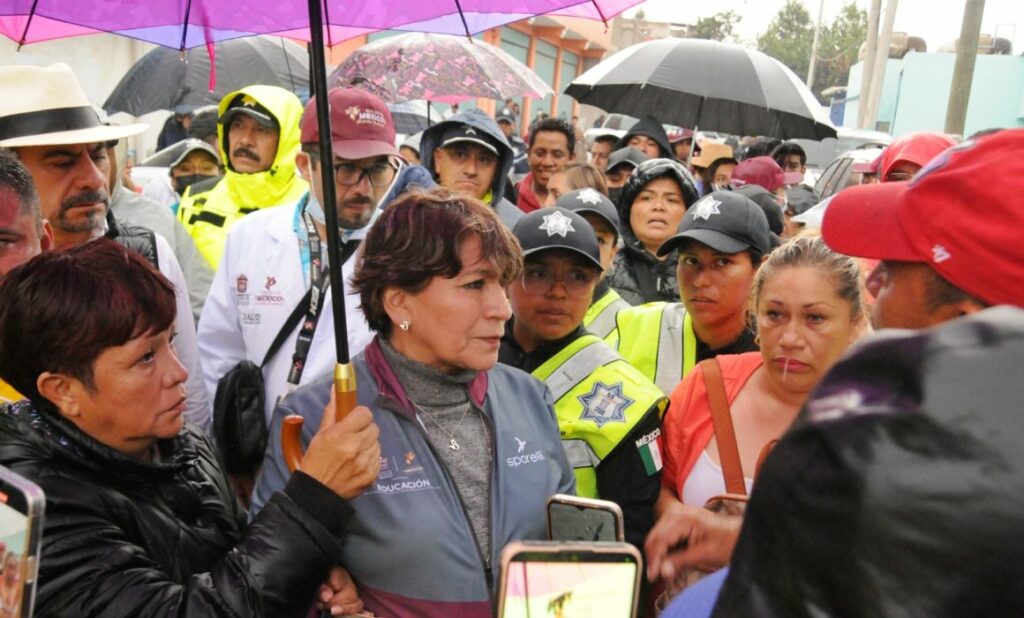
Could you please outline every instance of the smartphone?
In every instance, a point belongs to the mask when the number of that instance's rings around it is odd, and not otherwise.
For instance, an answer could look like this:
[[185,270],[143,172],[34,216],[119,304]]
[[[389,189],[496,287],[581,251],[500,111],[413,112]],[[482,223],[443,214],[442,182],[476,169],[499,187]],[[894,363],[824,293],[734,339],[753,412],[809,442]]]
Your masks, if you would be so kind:
[[38,486],[6,468],[0,466],[0,616],[16,618],[29,618],[32,614],[35,596],[41,533],[45,502],[43,492]]
[[501,574],[499,582],[498,618],[532,618],[545,617],[568,618],[634,618],[637,612],[642,566],[639,551],[629,543],[606,543],[594,542],[564,543],[550,542],[514,542],[507,545],[501,554]]
[[620,542],[624,541],[624,522],[621,508],[612,501],[578,497],[564,494],[555,494],[547,500],[548,532],[549,541],[567,541]]

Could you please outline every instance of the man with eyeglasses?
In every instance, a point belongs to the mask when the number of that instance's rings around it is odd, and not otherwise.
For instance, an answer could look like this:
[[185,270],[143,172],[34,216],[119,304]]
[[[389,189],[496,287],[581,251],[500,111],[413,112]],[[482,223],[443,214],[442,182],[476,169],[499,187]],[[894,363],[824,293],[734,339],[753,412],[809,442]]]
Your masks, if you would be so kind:
[[454,115],[424,131],[420,144],[422,165],[430,171],[438,184],[452,191],[479,199],[492,206],[501,220],[510,228],[522,217],[522,211],[506,198],[510,172],[513,168],[516,154],[502,130],[494,119],[478,109],[470,109]]
[[[393,185],[403,165],[396,148],[393,119],[385,103],[371,93],[351,88],[337,88],[328,92],[331,115],[333,162],[327,166],[318,156],[319,132],[314,98],[308,102],[301,120],[301,150],[295,158],[300,175],[310,183],[312,189],[292,204],[261,210],[240,220],[228,234],[223,256],[200,320],[199,337],[205,384],[213,396],[222,377],[243,361],[262,364],[265,389],[265,417],[268,423],[276,401],[293,388],[329,373],[335,362],[332,292],[328,287],[326,233],[321,174],[330,173],[335,183],[337,213],[342,243],[342,278],[347,282],[353,273],[357,248]],[[373,336],[360,309],[359,296],[346,289],[347,335],[352,356],[361,351]],[[264,357],[281,330],[289,330],[276,352],[268,360]],[[294,311],[299,311],[302,319],[288,322]],[[242,486],[242,497],[252,486]]]
[[602,269],[599,245],[593,228],[582,215],[562,207],[538,209],[524,216],[512,230],[524,250],[524,274],[507,288],[514,316],[507,324],[499,353],[499,362],[514,366],[547,383],[551,390],[564,448],[576,474],[577,495],[614,501],[623,509],[626,540],[639,547],[653,523],[653,506],[658,496],[661,462],[658,441],[661,415],[668,402],[657,387],[624,360],[600,338],[588,332],[582,325]]

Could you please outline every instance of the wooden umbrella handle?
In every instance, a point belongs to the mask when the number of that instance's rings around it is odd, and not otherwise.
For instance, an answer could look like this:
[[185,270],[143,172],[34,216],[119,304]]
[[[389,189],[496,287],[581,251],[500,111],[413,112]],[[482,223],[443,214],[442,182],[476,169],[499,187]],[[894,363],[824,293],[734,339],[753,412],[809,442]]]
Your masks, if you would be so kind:
[[[341,421],[357,404],[357,397],[355,371],[350,363],[335,365],[334,378],[335,402],[335,422]],[[282,451],[285,462],[291,472],[299,468],[304,455],[301,442],[302,429],[304,421],[300,415],[287,415],[284,420],[281,431]]]

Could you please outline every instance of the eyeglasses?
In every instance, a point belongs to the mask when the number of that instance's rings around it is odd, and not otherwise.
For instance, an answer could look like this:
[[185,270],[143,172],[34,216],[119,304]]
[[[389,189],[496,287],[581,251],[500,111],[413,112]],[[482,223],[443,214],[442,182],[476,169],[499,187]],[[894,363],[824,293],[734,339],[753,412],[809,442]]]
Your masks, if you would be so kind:
[[549,268],[535,265],[527,265],[522,276],[522,285],[527,294],[538,296],[547,294],[557,283],[561,283],[565,289],[567,296],[574,298],[584,298],[593,293],[591,286],[598,276],[596,272],[584,269],[573,269],[560,276],[556,276]]
[[342,163],[334,165],[334,174],[336,183],[343,186],[353,186],[359,184],[364,177],[368,178],[370,185],[378,188],[388,186],[394,178],[397,168],[392,162],[380,163],[365,167],[349,163]]

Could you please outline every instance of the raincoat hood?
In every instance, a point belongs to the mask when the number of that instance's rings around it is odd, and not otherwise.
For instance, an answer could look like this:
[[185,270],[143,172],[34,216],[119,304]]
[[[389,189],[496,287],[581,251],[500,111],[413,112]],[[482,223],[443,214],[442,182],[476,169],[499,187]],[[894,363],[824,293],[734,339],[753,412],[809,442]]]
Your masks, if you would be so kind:
[[653,180],[666,176],[670,177],[678,183],[682,191],[684,203],[687,209],[700,198],[691,174],[679,163],[673,159],[666,159],[650,159],[640,164],[633,173],[623,188],[618,201],[618,212],[622,229],[625,237],[633,237],[633,233],[630,223],[630,214],[633,202],[645,186]]
[[218,122],[217,128],[218,142],[221,159],[225,164],[224,181],[231,199],[235,204],[246,205],[264,204],[275,205],[293,201],[308,189],[308,184],[298,175],[295,159],[300,147],[300,123],[304,108],[297,96],[282,88],[262,85],[252,85],[228,94],[221,101],[218,108],[218,119],[223,115],[232,101],[240,94],[248,95],[269,111],[276,119],[280,128],[277,153],[271,167],[266,171],[249,174],[238,173],[231,168],[229,154],[227,128]]
[[433,152],[438,147],[446,130],[453,125],[460,124],[468,125],[492,138],[496,142],[499,152],[498,163],[494,179],[492,183],[490,204],[494,205],[502,199],[510,170],[514,160],[514,152],[495,120],[483,112],[477,109],[470,109],[463,112],[459,112],[448,119],[433,126],[423,132],[420,142],[420,156],[422,165],[434,175],[435,179]]
[[662,124],[652,116],[649,115],[642,118],[624,135],[619,140],[614,146],[612,150],[614,151],[627,146],[631,138],[636,135],[644,135],[653,139],[658,143],[661,150],[661,157],[668,158],[674,158],[674,153]]

